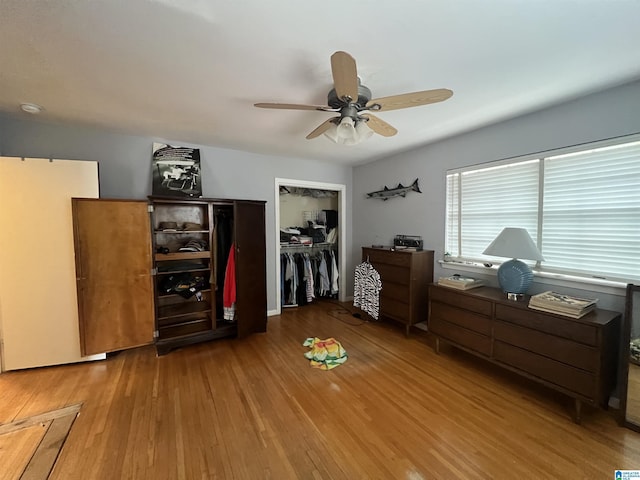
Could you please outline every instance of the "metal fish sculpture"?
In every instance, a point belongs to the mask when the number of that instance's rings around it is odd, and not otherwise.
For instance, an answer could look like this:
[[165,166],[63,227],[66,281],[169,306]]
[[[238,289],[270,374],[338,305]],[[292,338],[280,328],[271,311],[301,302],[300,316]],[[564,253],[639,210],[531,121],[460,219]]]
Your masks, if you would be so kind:
[[399,196],[406,197],[407,192],[414,191],[422,194],[418,184],[418,178],[409,186],[403,186],[400,182],[396,188],[390,189],[385,186],[383,190],[367,193],[367,198],[377,198],[381,199],[385,201],[391,198]]

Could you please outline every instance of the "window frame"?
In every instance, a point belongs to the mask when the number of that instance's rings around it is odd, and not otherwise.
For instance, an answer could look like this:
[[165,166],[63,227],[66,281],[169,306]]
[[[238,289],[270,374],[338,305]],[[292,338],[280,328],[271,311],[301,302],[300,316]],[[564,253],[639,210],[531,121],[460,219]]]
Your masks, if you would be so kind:
[[[553,157],[577,153],[583,153],[591,150],[632,143],[640,141],[640,133],[628,135],[578,144],[572,146],[537,152],[515,157],[511,157],[445,170],[445,225],[444,240],[445,251],[444,258],[440,263],[442,267],[458,270],[469,270],[481,273],[495,272],[501,262],[492,262],[491,267],[487,268],[488,263],[484,260],[470,256],[452,256],[446,250],[449,243],[450,233],[449,229],[450,219],[449,213],[450,203],[449,192],[450,176],[458,173],[457,182],[456,216],[457,220],[456,232],[458,249],[462,246],[462,197],[461,184],[462,174],[470,171],[502,166],[535,160],[539,160],[538,181],[537,234],[533,239],[535,244],[540,246],[542,237],[544,178],[545,159]],[[562,271],[557,267],[550,267],[546,268],[539,262],[531,265],[535,277],[543,279],[548,283],[574,287],[576,283],[584,283],[594,286],[601,286],[604,292],[613,289],[618,290],[625,287],[629,280],[638,281],[621,277],[604,278],[598,275],[571,271]]]

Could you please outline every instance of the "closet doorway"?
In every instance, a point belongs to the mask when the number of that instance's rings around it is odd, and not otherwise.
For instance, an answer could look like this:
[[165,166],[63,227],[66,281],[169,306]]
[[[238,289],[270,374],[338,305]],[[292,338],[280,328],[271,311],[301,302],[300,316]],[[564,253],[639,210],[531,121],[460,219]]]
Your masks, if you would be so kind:
[[[277,314],[280,314],[283,308],[280,289],[281,281],[281,269],[280,254],[286,249],[281,247],[281,227],[291,227],[295,225],[283,225],[281,219],[286,223],[290,213],[292,198],[290,191],[298,194],[302,191],[307,190],[313,194],[326,194],[326,199],[333,198],[331,204],[336,205],[337,213],[337,238],[335,247],[337,252],[338,282],[338,299],[344,302],[346,298],[346,280],[345,276],[346,266],[346,210],[345,199],[346,185],[281,178],[275,178],[275,229],[277,237],[275,243],[276,275],[275,279],[277,287]],[[309,216],[309,210],[305,210],[306,207],[301,204],[300,212],[300,224]],[[286,201],[281,206],[281,196],[286,197]],[[322,202],[318,205],[326,205],[326,202]]]

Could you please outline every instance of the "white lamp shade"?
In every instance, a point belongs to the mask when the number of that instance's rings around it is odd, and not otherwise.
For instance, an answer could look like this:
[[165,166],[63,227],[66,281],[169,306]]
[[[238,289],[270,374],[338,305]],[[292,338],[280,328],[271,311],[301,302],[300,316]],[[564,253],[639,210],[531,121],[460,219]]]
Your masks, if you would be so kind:
[[525,259],[530,260],[543,261],[544,259],[528,232],[525,228],[506,227],[502,231],[484,251],[482,254],[500,257],[505,257],[515,259]]

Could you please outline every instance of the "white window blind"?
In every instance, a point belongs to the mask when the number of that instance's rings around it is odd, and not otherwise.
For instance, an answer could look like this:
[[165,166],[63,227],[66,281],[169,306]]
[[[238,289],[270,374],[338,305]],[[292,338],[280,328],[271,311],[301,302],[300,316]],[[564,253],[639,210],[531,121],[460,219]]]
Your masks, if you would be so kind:
[[447,182],[446,189],[447,193],[446,206],[446,242],[445,249],[447,254],[456,257],[462,256],[459,247],[460,243],[459,234],[459,193],[460,173],[447,174]]
[[[449,191],[447,205],[455,205],[460,202],[460,219],[456,227],[460,234],[455,237],[447,235],[447,240],[451,242],[447,247],[450,251],[451,255],[468,259],[481,260],[490,258],[481,254],[484,250],[505,226],[518,226],[526,228],[534,239],[537,231],[538,187],[538,168],[539,160],[532,160],[517,163],[474,169],[447,176],[460,175],[459,192],[453,189]],[[456,219],[448,219],[448,225]]]
[[591,277],[599,277],[626,282],[640,280],[640,141],[530,160],[507,162],[451,171],[447,175],[447,201],[446,250],[454,259],[474,261],[487,261],[482,252],[504,227],[523,227],[528,230],[546,259],[538,266],[542,270]]
[[545,160],[544,173],[544,194],[542,222],[542,250],[545,261],[542,265],[545,270],[586,272],[591,275],[624,279],[640,278],[640,141],[629,144],[602,148],[566,155],[551,157]]

